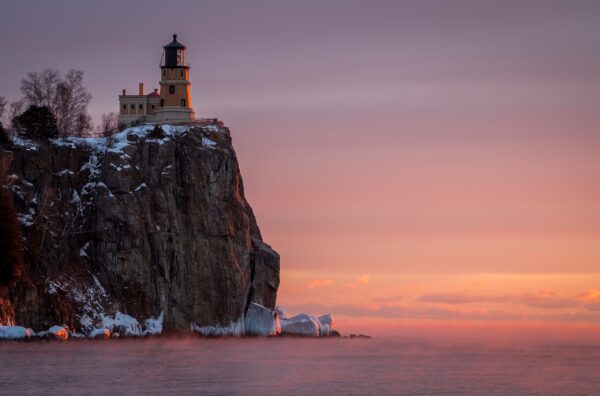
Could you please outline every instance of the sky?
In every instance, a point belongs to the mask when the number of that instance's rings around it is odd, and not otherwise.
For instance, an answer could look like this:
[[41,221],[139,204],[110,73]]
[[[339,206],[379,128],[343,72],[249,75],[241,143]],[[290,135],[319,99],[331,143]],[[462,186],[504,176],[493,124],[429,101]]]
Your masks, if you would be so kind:
[[175,32],[188,49],[192,103],[198,117],[217,117],[229,125],[244,179],[246,195],[255,212],[264,237],[281,255],[281,285],[277,302],[291,312],[334,313],[340,326],[357,331],[404,328],[420,323],[475,326],[513,323],[536,327],[551,323],[563,326],[600,325],[600,23],[599,1],[285,1],[8,1],[2,1],[0,16],[0,96],[18,99],[20,80],[28,71],[81,69],[93,98],[89,110],[97,123],[101,114],[118,110],[118,94],[124,88],[134,93],[141,81],[148,91],[158,86],[162,48]]

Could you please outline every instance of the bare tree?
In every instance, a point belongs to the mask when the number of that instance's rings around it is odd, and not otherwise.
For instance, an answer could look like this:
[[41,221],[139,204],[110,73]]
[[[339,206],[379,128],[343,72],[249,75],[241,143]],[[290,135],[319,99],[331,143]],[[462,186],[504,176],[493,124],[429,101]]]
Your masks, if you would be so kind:
[[26,78],[22,79],[21,84],[21,91],[23,94],[25,99],[29,105],[42,106],[47,106],[52,112],[56,111],[58,87],[61,82],[60,75],[58,71],[50,69],[46,69],[41,72],[31,72],[27,74]]
[[91,129],[91,118],[88,113],[87,108],[92,96],[83,85],[83,71],[77,70],[69,70],[62,78],[57,70],[46,69],[41,72],[30,72],[21,82],[21,91],[24,96],[23,100],[29,105],[46,106],[56,115],[60,135],[64,136],[68,134],[83,134]]
[[64,75],[64,79],[59,83],[57,91],[57,104],[56,113],[59,132],[63,136],[69,133],[76,133],[80,134],[91,125],[88,121],[86,125],[83,115],[87,115],[87,107],[91,98],[91,94],[89,94],[83,84],[83,71],[75,70],[71,70]]
[[22,99],[17,101],[11,102],[9,106],[8,117],[9,124],[10,124],[12,128],[14,128],[13,121],[16,117],[23,113],[25,108],[25,104],[26,104],[24,99]]
[[98,133],[104,136],[110,136],[118,127],[118,116],[115,112],[111,112],[107,114],[102,114],[100,124],[97,129]]
[[4,122],[3,121],[4,114],[6,110],[7,101],[5,97],[1,97],[0,95],[0,122]]
[[93,133],[93,126],[91,116],[86,112],[84,113],[79,113],[76,118],[75,125],[72,131],[75,135],[81,136],[88,135]]

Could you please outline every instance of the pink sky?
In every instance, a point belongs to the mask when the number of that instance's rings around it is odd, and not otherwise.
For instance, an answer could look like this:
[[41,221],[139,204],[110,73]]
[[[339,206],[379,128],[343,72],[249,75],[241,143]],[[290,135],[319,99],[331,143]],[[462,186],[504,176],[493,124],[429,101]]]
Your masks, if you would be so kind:
[[242,169],[247,196],[256,213],[265,239],[281,253],[282,283],[278,301],[290,311],[332,312],[349,328],[359,330],[375,323],[404,327],[407,321],[435,321],[592,324],[600,322],[600,51],[600,3],[592,1],[451,2],[343,1],[172,2],[183,11],[163,22],[170,9],[164,2],[4,2],[0,18],[0,95],[16,99],[23,74],[46,67],[84,69],[85,81],[94,96],[90,110],[96,119],[101,113],[117,110],[117,96],[121,89],[135,90],[138,82],[145,82],[147,91],[158,85],[161,48],[175,31],[188,47],[193,104],[199,116],[219,117],[230,127]]

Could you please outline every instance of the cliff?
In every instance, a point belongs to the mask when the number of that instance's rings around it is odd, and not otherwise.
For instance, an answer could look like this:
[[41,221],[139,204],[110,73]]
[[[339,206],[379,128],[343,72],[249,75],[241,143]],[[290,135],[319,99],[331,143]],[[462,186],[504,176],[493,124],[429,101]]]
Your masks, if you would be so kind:
[[88,335],[108,325],[125,333],[200,331],[209,333],[216,329],[224,333],[243,334],[243,317],[251,302],[273,309],[279,282],[279,255],[263,241],[252,210],[245,198],[242,179],[228,129],[218,122],[204,122],[193,126],[142,126],[126,129],[109,138],[69,138],[34,141],[15,139],[12,148],[0,152],[0,160],[6,164],[5,185],[12,192],[21,227],[25,268],[17,283],[0,289],[0,323],[45,329],[54,324],[65,324],[77,332]]

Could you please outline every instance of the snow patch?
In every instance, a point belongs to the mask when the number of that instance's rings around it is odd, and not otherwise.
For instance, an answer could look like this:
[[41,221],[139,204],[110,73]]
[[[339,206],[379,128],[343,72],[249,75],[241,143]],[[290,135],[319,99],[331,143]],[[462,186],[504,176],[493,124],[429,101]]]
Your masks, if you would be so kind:
[[96,153],[92,153],[86,163],[82,165],[79,172],[81,172],[85,170],[88,170],[90,174],[90,177],[95,177],[99,176],[100,172],[99,168],[100,164],[100,160],[97,154]]
[[157,335],[162,333],[164,313],[163,311],[157,318],[149,318],[144,321],[144,326],[140,325],[137,319],[127,314],[118,311],[113,315],[102,315],[102,327],[92,330],[88,335],[89,337],[93,338],[99,335],[113,334],[117,333],[121,336],[134,336]]
[[145,325],[146,329],[144,334],[147,334],[158,335],[162,333],[163,326],[164,312],[161,312],[161,313],[158,318],[154,319],[155,318],[149,318],[145,320]]
[[122,171],[122,167],[118,166],[111,162],[110,165],[112,167],[118,171],[120,171],[118,172]]
[[68,169],[65,169],[59,172],[55,174],[58,176],[71,175],[72,175],[76,174],[72,171]]
[[82,188],[82,192],[81,190],[82,195],[89,195],[98,188],[101,187],[105,189],[108,193],[109,198],[110,197],[115,197],[112,193],[108,188],[103,182],[87,182]]
[[190,330],[194,332],[198,333],[204,336],[241,336],[245,334],[244,327],[244,321],[242,317],[236,321],[232,321],[229,325],[223,326],[219,325],[215,326],[199,326],[193,322],[190,325]]
[[[90,242],[86,242],[82,248],[81,247],[79,253],[80,257],[89,257],[86,250],[89,246]],[[97,283],[97,280],[94,276],[94,279]],[[99,284],[98,282],[97,284]]]
[[211,132],[220,132],[220,128],[218,126],[214,125],[210,125],[202,127],[203,130]]
[[33,208],[30,208],[30,212],[28,213],[17,213],[16,217],[19,222],[26,227],[30,227],[34,225],[34,223],[33,216],[35,212],[34,212]]
[[73,193],[71,202],[74,203],[80,203],[81,201],[80,197],[76,190],[73,190]]
[[25,148],[26,151],[36,151],[38,150],[38,146],[34,141],[24,138],[16,136],[12,136],[12,141],[15,146]]
[[202,137],[202,145],[205,146],[209,147],[213,147],[217,145],[217,143],[205,137]]

